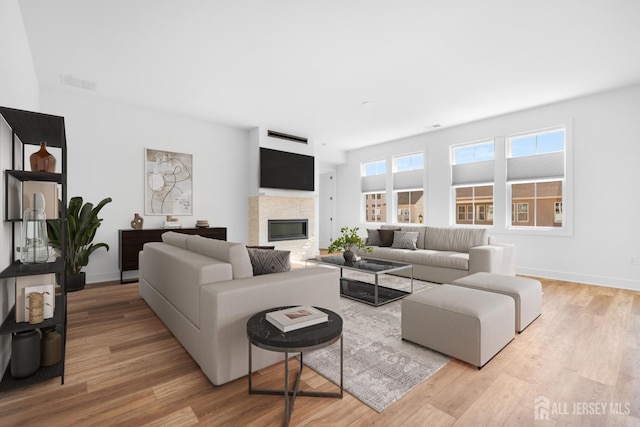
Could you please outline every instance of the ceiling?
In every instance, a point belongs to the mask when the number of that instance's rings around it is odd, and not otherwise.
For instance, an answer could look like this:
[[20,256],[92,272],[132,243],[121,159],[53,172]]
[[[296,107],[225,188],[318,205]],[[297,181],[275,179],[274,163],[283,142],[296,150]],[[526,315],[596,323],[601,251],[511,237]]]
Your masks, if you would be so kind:
[[40,88],[70,91],[243,128],[260,126],[309,138],[327,148],[347,150],[434,130],[434,125],[450,126],[614,88],[640,83],[640,2],[636,0],[398,0],[188,0],[19,0]]

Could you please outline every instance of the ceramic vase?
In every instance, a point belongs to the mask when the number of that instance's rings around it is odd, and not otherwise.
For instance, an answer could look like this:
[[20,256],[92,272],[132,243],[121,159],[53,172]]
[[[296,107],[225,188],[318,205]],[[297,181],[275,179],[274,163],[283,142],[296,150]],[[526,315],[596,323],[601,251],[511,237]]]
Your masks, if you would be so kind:
[[344,258],[346,263],[352,264],[354,262],[355,258],[354,253],[350,250],[346,250],[343,252],[343,256]]
[[51,366],[60,362],[62,355],[62,335],[54,329],[46,330],[44,333],[41,344],[41,366]]
[[133,220],[131,222],[131,227],[136,230],[138,230],[142,229],[143,225],[143,218],[138,215],[140,214],[136,213],[135,212]]
[[40,335],[37,330],[28,330],[30,331],[17,332],[13,335],[11,345],[11,375],[15,378],[23,378],[33,375],[38,369],[40,365]]
[[34,153],[30,157],[30,161],[31,171],[38,172],[55,172],[56,163],[56,159],[52,154],[47,151],[46,146],[46,142],[41,142],[40,150]]

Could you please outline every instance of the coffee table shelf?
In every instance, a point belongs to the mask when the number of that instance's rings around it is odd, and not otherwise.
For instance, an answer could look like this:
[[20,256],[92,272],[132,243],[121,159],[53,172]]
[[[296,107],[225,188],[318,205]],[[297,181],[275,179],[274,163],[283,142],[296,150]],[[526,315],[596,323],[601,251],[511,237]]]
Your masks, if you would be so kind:
[[[363,258],[352,263],[347,263],[342,255],[335,255],[333,256],[319,256],[315,258],[308,259],[306,263],[312,263],[330,266],[340,268],[340,291],[342,296],[352,299],[374,306],[380,306],[402,298],[413,293],[413,264],[386,261],[369,258]],[[400,271],[410,271],[411,291],[409,292],[379,285],[379,277],[383,274],[391,274]],[[361,272],[373,276],[373,283],[363,281],[350,278],[343,277],[343,269]]]

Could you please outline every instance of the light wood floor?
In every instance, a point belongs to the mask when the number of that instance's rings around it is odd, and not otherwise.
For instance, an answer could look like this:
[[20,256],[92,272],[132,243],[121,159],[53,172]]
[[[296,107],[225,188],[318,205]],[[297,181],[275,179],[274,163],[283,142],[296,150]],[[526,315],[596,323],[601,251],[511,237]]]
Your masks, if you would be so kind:
[[[343,400],[298,397],[292,417],[292,425],[379,426],[469,426],[584,425],[605,426],[640,425],[640,293],[543,279],[543,314],[481,371],[454,360],[380,415],[347,393]],[[257,426],[282,424],[283,402],[279,396],[248,395],[246,377],[216,388],[201,373],[198,367],[139,296],[135,284],[89,286],[83,291],[69,294],[69,321],[65,386],[55,380],[0,395],[0,426],[139,425],[168,426],[206,425]],[[280,388],[283,365],[279,364],[253,375],[258,386]],[[331,389],[333,385],[306,368],[303,387],[321,390]],[[549,400],[550,421],[534,421],[534,400],[541,395]],[[574,410],[606,412],[588,415],[571,414]],[[613,415],[612,407],[629,415]]]

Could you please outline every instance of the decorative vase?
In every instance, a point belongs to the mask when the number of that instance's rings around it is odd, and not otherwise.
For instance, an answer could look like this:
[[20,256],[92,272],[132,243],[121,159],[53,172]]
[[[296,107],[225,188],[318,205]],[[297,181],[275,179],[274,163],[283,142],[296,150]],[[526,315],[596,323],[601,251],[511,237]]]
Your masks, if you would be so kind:
[[62,336],[54,328],[44,332],[44,335],[41,342],[41,366],[51,366],[57,364],[61,360],[62,354]]
[[138,230],[142,229],[143,225],[143,218],[138,215],[140,214],[136,213],[135,212],[133,220],[131,222],[131,227],[136,230]]
[[37,330],[28,330],[30,331],[17,332],[13,335],[11,345],[11,375],[15,378],[22,378],[27,377],[35,373],[38,369],[40,365],[40,335]]
[[38,192],[33,194],[33,208],[28,208],[24,210],[22,221],[21,244],[19,249],[20,253],[21,262],[26,264],[45,263],[49,258],[47,225],[46,220],[46,214],[44,208],[44,197],[42,193]]
[[46,146],[46,142],[41,142],[40,146],[40,150],[30,155],[30,159],[31,171],[40,172],[55,172],[56,163],[56,159],[52,154],[47,151]]
[[44,297],[43,293],[36,292],[32,292],[28,294],[29,306],[29,324],[38,324],[44,321]]
[[353,263],[355,259],[354,253],[350,250],[349,251],[348,249],[343,252],[343,256],[345,260],[345,262],[349,263]]

